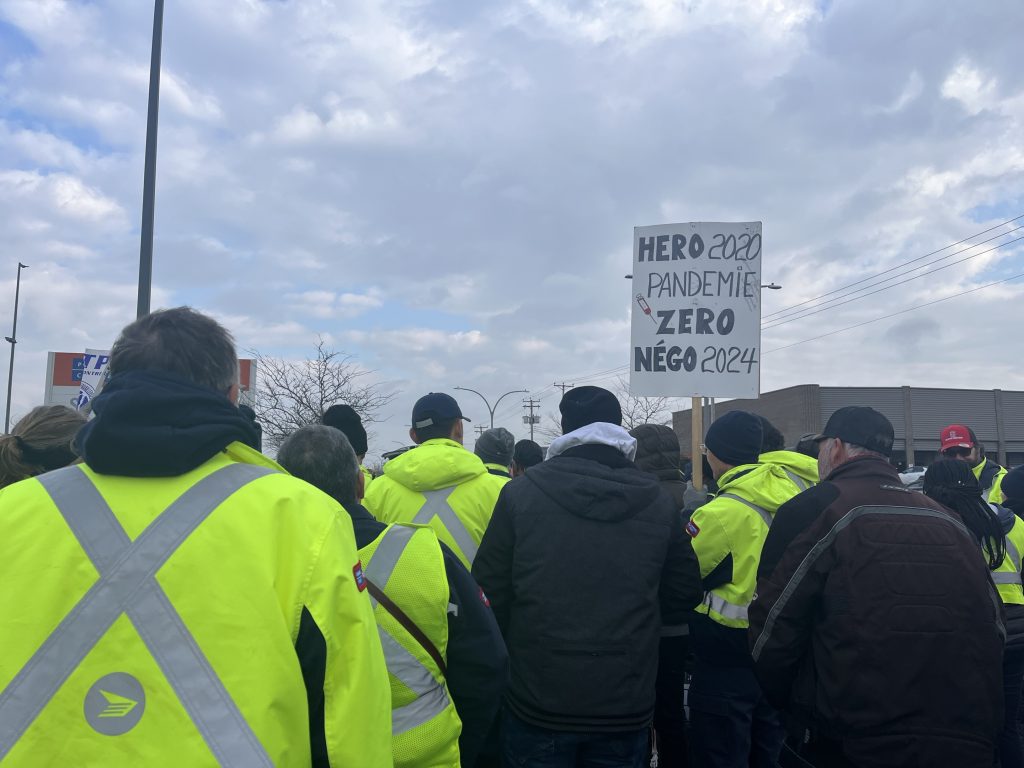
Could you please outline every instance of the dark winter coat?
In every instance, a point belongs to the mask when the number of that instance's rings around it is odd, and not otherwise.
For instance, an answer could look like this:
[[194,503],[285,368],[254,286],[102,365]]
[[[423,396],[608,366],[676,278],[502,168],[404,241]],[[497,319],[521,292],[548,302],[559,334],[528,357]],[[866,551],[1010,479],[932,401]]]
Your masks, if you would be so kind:
[[547,729],[565,731],[622,731],[642,728],[650,722],[654,708],[661,611],[681,613],[696,606],[703,596],[698,564],[676,508],[654,478],[640,470],[612,446],[584,444],[535,466],[504,486],[474,563],[473,574],[489,597],[508,646],[511,662],[511,680],[506,702],[519,719]]
[[822,738],[839,742],[846,758],[856,766],[956,766],[960,768],[991,768],[996,738],[1002,727],[1002,659],[1005,634],[1001,604],[975,540],[956,515],[924,495],[903,488],[895,468],[880,458],[862,455],[840,466],[820,483],[779,508],[763,549],[756,598],[749,611],[751,647],[757,675],[769,700]]
[[670,495],[678,510],[683,510],[685,505],[683,495],[686,489],[682,474],[682,462],[678,438],[673,430],[668,426],[651,424],[642,424],[629,432],[637,441],[637,452],[634,460],[638,468],[657,477],[662,488]]

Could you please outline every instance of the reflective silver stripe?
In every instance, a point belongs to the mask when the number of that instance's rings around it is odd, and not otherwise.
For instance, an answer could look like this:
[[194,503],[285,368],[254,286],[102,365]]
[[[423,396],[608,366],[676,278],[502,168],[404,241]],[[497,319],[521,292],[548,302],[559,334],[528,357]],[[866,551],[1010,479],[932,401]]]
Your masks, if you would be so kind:
[[388,527],[382,535],[368,562],[364,567],[366,576],[384,592],[386,587],[406,547],[416,531],[414,527],[398,524],[393,524]]
[[128,616],[221,766],[272,766],[272,762],[154,577],[156,573],[184,541],[219,506],[244,485],[274,470],[242,464],[231,464],[200,480],[166,509],[132,542],[97,489],[79,467],[71,467],[38,477],[101,576],[0,694],[0,759],[7,754],[63,684],[122,613]]
[[388,670],[393,675],[414,693],[417,697],[413,702],[392,711],[392,727],[394,735],[398,735],[421,725],[442,714],[448,705],[449,699],[444,685],[439,683],[427,668],[389,634],[383,628],[378,628]]
[[998,585],[1003,584],[1018,585],[1022,584],[1021,572],[997,571],[991,573],[993,582]]
[[745,605],[740,605],[729,602],[720,596],[710,591],[705,600],[709,608],[725,618],[737,620],[747,621],[749,604]]
[[801,491],[806,490],[809,486],[808,482],[798,475],[785,467],[781,467],[788,477]]
[[[963,524],[943,513],[925,508],[864,506],[855,508],[839,519],[824,537],[813,546],[798,566],[768,613],[765,624],[752,649],[752,657],[756,663],[762,650],[770,638],[776,619],[817,560],[832,543],[840,532],[861,517],[872,514],[891,514],[916,517],[936,518],[952,525],[970,540],[974,541],[973,536]],[[998,595],[993,593],[989,595],[997,612],[997,622],[1005,639],[1005,629],[998,617],[1001,610],[998,603]]]
[[1008,536],[1004,537],[1006,552],[1014,566],[1015,571],[1020,575],[1021,569],[1021,556],[1015,545]]
[[412,522],[418,524],[427,524],[436,516],[446,528],[471,566],[478,550],[478,546],[469,531],[448,502],[448,498],[458,486],[453,486],[447,488],[431,491],[423,491],[425,502],[416,515]]
[[720,493],[717,498],[729,498],[737,501],[752,509],[757,512],[768,527],[771,527],[773,518],[771,514],[763,508],[744,499],[737,495],[730,493]]

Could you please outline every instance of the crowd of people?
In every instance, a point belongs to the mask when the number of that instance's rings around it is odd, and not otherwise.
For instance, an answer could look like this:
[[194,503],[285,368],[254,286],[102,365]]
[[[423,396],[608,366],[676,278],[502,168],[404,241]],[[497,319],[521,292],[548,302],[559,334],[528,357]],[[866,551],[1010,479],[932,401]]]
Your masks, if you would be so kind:
[[377,477],[364,466],[368,436],[357,411],[338,403],[282,441],[274,460],[263,454],[256,415],[238,406],[237,354],[230,332],[199,311],[179,308],[151,313],[126,327],[112,348],[110,381],[94,401],[92,419],[60,406],[36,407],[0,440],[0,611],[5,616],[0,671],[0,763],[13,766],[76,765],[626,768],[817,766],[1023,767],[1020,704],[1024,671],[1024,467],[1008,471],[989,460],[969,426],[952,423],[939,435],[942,455],[926,471],[922,493],[905,487],[891,461],[895,432],[886,417],[866,405],[838,409],[819,434],[803,436],[793,450],[769,420],[745,411],[729,411],[709,425],[701,452],[711,490],[685,483],[679,441],[671,428],[651,423],[626,431],[616,396],[594,385],[567,389],[559,405],[562,433],[546,449],[500,428],[483,431],[468,451],[459,402],[445,393],[427,393],[414,404],[409,435],[416,447],[390,459]]

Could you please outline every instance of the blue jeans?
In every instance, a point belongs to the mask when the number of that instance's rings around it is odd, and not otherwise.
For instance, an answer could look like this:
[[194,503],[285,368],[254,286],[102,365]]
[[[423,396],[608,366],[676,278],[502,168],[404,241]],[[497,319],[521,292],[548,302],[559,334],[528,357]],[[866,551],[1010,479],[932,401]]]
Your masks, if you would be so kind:
[[504,768],[643,768],[646,761],[649,728],[624,732],[573,732],[548,730],[523,722],[506,708],[502,715],[501,739],[503,763]]

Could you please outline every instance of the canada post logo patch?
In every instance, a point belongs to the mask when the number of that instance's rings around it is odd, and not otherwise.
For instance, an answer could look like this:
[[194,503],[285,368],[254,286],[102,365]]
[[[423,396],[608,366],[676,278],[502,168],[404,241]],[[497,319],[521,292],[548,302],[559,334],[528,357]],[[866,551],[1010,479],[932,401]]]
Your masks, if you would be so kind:
[[478,587],[480,601],[487,607],[490,608],[491,604],[488,598],[484,592],[483,589]]
[[353,568],[353,572],[356,584],[359,591],[364,591],[367,585],[362,566],[361,561],[357,561]]
[[700,530],[698,526],[691,520],[687,522],[685,529],[688,534],[693,538],[699,534]]

